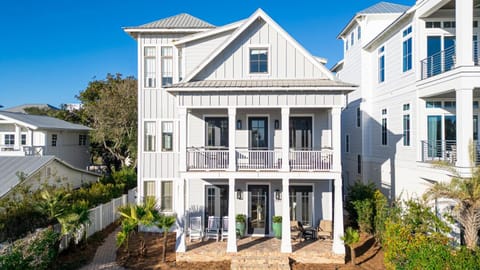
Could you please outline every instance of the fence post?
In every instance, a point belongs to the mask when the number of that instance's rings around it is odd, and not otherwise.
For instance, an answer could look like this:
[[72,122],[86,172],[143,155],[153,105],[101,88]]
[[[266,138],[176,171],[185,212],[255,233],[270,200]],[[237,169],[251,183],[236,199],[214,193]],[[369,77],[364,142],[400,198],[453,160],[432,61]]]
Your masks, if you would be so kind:
[[100,226],[100,230],[104,229],[103,228],[103,204],[100,204],[99,207],[99,214]]

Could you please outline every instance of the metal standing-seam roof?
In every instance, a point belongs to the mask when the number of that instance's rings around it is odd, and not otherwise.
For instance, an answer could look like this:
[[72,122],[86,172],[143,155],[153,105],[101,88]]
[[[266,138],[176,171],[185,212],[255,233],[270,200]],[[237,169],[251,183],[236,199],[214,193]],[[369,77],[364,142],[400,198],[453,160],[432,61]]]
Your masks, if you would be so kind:
[[358,14],[372,14],[391,13],[402,13],[408,10],[411,7],[407,6],[393,3],[385,2],[380,2],[363,10],[357,13]]
[[267,80],[207,80],[188,82],[179,83],[167,86],[165,87],[173,90],[179,88],[189,88],[201,90],[203,88],[225,88],[226,91],[229,88],[280,88],[284,89],[293,88],[304,88],[345,87],[355,87],[355,85],[350,84],[339,81],[324,79],[280,79],[274,80],[271,79]]
[[42,129],[68,130],[80,130],[87,131],[92,129],[90,128],[79,124],[75,124],[55,118],[47,116],[33,115],[11,112],[4,111],[0,111],[0,118],[4,117],[8,118]]
[[167,29],[184,29],[201,28],[199,29],[208,28],[215,28],[215,26],[198,18],[186,13],[182,13],[174,16],[169,17],[152,22],[148,23],[135,27],[126,27],[129,28],[141,28],[150,29],[154,28]]

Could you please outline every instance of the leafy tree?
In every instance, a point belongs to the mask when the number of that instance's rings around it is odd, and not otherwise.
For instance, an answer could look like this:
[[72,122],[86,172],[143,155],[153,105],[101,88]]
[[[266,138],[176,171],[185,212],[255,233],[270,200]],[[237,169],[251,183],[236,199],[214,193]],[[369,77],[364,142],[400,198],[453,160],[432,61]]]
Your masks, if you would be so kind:
[[342,237],[341,238],[348,247],[349,245],[351,256],[351,264],[354,265],[355,265],[355,254],[354,245],[358,243],[360,238],[359,233],[358,231],[350,227],[348,227],[345,232],[344,236]]
[[57,110],[58,109],[53,109],[49,107],[40,108],[38,107],[28,107],[24,108],[24,110],[27,114],[36,115],[40,115],[52,117],[60,119],[66,121],[79,124],[84,124],[82,120],[82,116],[80,111],[76,110],[71,111],[67,110],[65,105],[61,105],[61,108]]
[[132,77],[128,77],[122,78],[121,74],[112,75],[108,74],[105,80],[95,80],[90,82],[85,90],[81,92],[77,97],[83,104],[83,122],[94,129],[91,132],[91,142],[95,145],[101,146],[113,156],[115,160],[120,163],[121,167],[127,166],[129,160],[133,161],[133,167],[136,167],[137,139],[137,80]]
[[163,241],[162,258],[162,262],[165,262],[166,258],[167,241],[168,237],[168,233],[172,226],[174,225],[176,221],[176,217],[174,216],[158,215],[154,223],[160,228],[163,230]]

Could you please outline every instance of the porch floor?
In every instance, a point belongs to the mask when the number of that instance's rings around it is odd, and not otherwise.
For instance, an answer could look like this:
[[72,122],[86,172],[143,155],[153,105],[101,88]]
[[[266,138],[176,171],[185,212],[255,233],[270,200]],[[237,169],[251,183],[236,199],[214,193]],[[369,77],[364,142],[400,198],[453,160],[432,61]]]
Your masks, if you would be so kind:
[[345,256],[341,255],[333,254],[332,249],[332,240],[305,240],[301,242],[292,240],[292,253],[280,253],[281,240],[271,237],[245,237],[237,241],[237,253],[226,253],[227,245],[226,240],[217,242],[215,240],[211,240],[200,242],[199,240],[192,242],[187,241],[187,251],[184,253],[177,253],[176,256],[177,261],[199,262],[232,260],[233,257],[244,257],[249,256],[256,257],[269,256],[288,257],[300,263],[337,264],[341,264],[345,263]]

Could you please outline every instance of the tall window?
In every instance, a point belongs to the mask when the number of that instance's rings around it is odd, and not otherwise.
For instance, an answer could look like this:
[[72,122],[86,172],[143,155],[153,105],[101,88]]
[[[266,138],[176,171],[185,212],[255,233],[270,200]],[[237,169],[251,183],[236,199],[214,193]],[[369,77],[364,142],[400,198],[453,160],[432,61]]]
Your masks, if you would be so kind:
[[361,38],[361,26],[358,26],[357,31],[357,39],[360,40]]
[[349,134],[346,134],[345,137],[345,152],[348,152],[346,153],[350,152],[350,142],[349,138],[350,138]]
[[312,150],[312,117],[290,117],[289,123],[290,129],[290,148],[297,150]]
[[85,134],[79,134],[79,140],[78,145],[83,146],[87,145],[86,144],[87,139],[87,135]]
[[351,46],[355,45],[354,44],[354,39],[355,41],[354,35],[354,31],[352,31],[350,36]]
[[403,31],[403,73],[412,69],[412,26],[409,26],[408,28]]
[[223,147],[228,147],[229,136],[228,127],[228,118],[224,117],[205,117],[206,127],[206,137],[205,135],[206,140],[205,145],[210,148]]
[[162,86],[172,84],[173,80],[173,48],[171,47],[161,47],[161,68]]
[[178,50],[178,67],[179,81],[181,81],[182,80],[184,75],[183,74],[183,50],[184,49],[180,48]]
[[378,80],[380,83],[385,81],[385,49],[383,45],[378,51]]
[[268,49],[264,48],[258,48],[254,49],[250,49],[250,73],[268,73]]
[[156,85],[156,48],[154,47],[145,47],[144,50],[144,87],[149,88],[154,88]]
[[404,116],[403,114],[403,145],[406,146],[410,146],[410,116],[409,114],[405,114]]
[[387,139],[388,137],[387,119],[387,111],[388,110],[384,109],[382,111],[382,145],[387,145],[388,143]]
[[362,159],[361,155],[357,155],[357,173],[360,174],[362,173]]
[[21,145],[26,145],[26,143],[27,139],[26,141],[27,135],[25,134],[21,134]]
[[151,152],[156,151],[156,122],[152,121],[147,121],[145,122],[144,131],[144,151],[147,152]]
[[162,211],[172,211],[173,209],[172,199],[173,195],[173,182],[171,181],[162,181],[161,184],[161,201],[160,206]]
[[155,181],[144,181],[144,199],[145,201],[149,198],[155,199]]
[[15,135],[13,134],[5,134],[4,137],[4,144],[7,145],[14,145],[15,141]]
[[162,151],[173,151],[173,122],[169,121],[167,122],[162,122]]
[[51,137],[51,146],[56,147],[57,145],[57,138],[58,140],[57,134],[52,134]]
[[357,108],[356,119],[357,127],[360,127],[361,125],[361,111],[360,107]]

